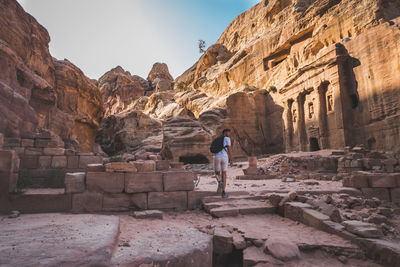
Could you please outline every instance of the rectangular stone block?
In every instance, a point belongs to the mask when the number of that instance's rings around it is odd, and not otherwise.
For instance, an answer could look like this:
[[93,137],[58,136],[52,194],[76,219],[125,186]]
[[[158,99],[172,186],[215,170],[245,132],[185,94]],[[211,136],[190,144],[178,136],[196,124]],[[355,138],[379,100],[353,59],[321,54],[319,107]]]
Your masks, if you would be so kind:
[[130,196],[130,209],[133,210],[144,210],[148,209],[148,194],[146,193],[135,193],[133,194],[129,194]]
[[39,163],[38,165],[39,169],[49,169],[51,167],[52,157],[50,156],[40,156],[39,159]]
[[103,200],[103,211],[115,211],[142,210],[147,209],[147,194],[145,193],[128,194],[124,193],[116,194],[111,194],[105,193]]
[[39,156],[43,155],[43,149],[41,148],[40,148],[29,147],[25,148],[25,155],[39,155]]
[[163,179],[164,191],[193,191],[194,189],[194,179],[196,179],[196,175],[194,173],[187,171],[181,171],[177,172],[164,172],[163,175]]
[[88,164],[87,167],[87,172],[105,172],[105,166],[102,164]]
[[122,173],[97,172],[96,172],[88,172],[86,176],[86,181],[87,187],[89,190],[93,190],[111,193],[119,193],[123,192],[124,188],[124,174]]
[[125,192],[129,193],[152,192],[163,192],[163,178],[162,180],[163,172],[144,172],[142,173],[125,173]]
[[17,210],[23,213],[38,213],[61,212],[70,212],[72,202],[71,198],[71,194],[10,194],[9,196],[10,204],[9,208],[12,210]]
[[400,204],[400,188],[391,188],[390,191],[391,200],[392,202]]
[[368,187],[368,175],[367,175],[363,172],[353,172],[351,176],[349,178],[347,187],[359,188]]
[[107,172],[136,172],[137,170],[133,163],[127,162],[110,162],[112,163],[107,163],[105,166]]
[[135,168],[136,166],[137,172],[151,172],[156,171],[156,164],[154,160],[146,160],[144,161],[133,161]]
[[229,254],[232,252],[233,248],[233,238],[232,233],[227,230],[227,229],[219,227],[215,227],[214,232],[213,241],[214,253],[221,254]]
[[100,156],[79,156],[79,168],[86,169],[88,164],[102,164],[103,162],[103,158]]
[[[202,199],[203,197],[212,196],[217,196],[217,194],[214,190],[214,192],[208,191],[192,191],[188,192],[188,209],[190,210],[197,209],[202,207]],[[219,197],[219,194],[218,195]]]
[[75,156],[76,154],[76,152],[74,150],[70,149],[65,149],[64,155],[65,154],[67,156]]
[[83,212],[97,212],[102,211],[103,201],[103,194],[98,192],[91,192],[87,191],[83,193],[73,194],[72,195],[72,212],[78,213]]
[[81,156],[94,156],[94,153],[92,152],[78,152],[78,155]]
[[68,193],[81,193],[85,191],[85,173],[66,173],[64,183],[65,181],[65,192]]
[[15,152],[11,150],[0,150],[0,172],[8,172],[12,173],[18,171],[19,167],[19,159]]
[[43,151],[44,155],[53,156],[63,156],[65,152],[65,149],[63,148],[47,148],[47,147],[43,149]]
[[253,167],[249,167],[245,169],[243,169],[243,173],[246,175],[256,175],[260,172],[258,172],[258,168],[255,166],[251,166]]
[[53,156],[52,159],[51,167],[54,168],[67,168],[67,157],[65,156]]
[[129,194],[125,194],[121,193],[119,194],[104,194],[103,199],[103,211],[128,211],[130,206],[130,198]]
[[6,147],[17,147],[21,146],[21,139],[19,138],[4,138],[4,139],[3,143],[4,142],[3,146]]
[[187,208],[187,192],[180,191],[182,192],[150,192],[148,195],[148,209],[169,209],[186,210]]
[[170,161],[168,160],[159,160],[155,161],[156,163],[156,170],[159,171],[168,170],[170,166]]
[[397,179],[400,179],[400,174],[386,173],[375,173],[369,175],[369,187],[378,188],[392,188],[397,187]]
[[300,202],[286,202],[284,206],[284,217],[291,219],[295,221],[303,222],[303,209],[309,208],[313,208],[308,204]]
[[320,229],[322,228],[323,221],[327,221],[331,219],[330,218],[322,213],[312,209],[303,209],[303,222],[304,224],[315,228]]
[[382,200],[389,201],[390,201],[389,192],[389,190],[385,188],[361,188],[361,190],[363,194],[363,196],[367,198],[371,198],[376,197]]
[[67,168],[70,169],[75,169],[79,168],[79,156],[67,156]]
[[53,140],[45,139],[36,139],[35,142],[34,146],[36,147],[49,148],[57,148],[58,146],[58,142]]
[[176,169],[185,169],[184,164],[183,162],[170,162],[170,167]]
[[23,169],[37,169],[39,165],[38,166],[39,160],[39,156],[27,156],[25,155],[20,157],[20,167]]
[[22,139],[21,142],[21,147],[34,147],[34,143],[35,143],[34,139]]
[[15,151],[18,156],[26,155],[25,154],[25,148],[23,147],[13,147],[15,148],[10,148]]
[[17,187],[18,177],[18,173],[11,173],[9,179],[9,187],[8,185],[9,192],[15,192]]
[[9,192],[10,180],[12,179],[11,176],[12,173],[10,172],[0,172],[0,196],[7,196]]

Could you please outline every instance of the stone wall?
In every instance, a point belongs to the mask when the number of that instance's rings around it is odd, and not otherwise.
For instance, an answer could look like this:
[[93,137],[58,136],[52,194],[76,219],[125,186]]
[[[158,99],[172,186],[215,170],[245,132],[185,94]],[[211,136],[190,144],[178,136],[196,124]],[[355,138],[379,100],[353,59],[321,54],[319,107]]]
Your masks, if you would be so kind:
[[0,199],[6,197],[9,192],[14,192],[16,188],[17,184],[18,176],[18,172],[20,164],[20,161],[15,151],[9,150],[3,150],[3,137],[0,133]]
[[338,160],[338,170],[343,176],[343,186],[356,188],[360,189],[364,196],[368,198],[376,197],[382,200],[391,201],[396,203],[400,203],[400,154],[372,152],[361,147],[356,147],[352,149],[346,148],[346,154]]
[[62,178],[66,172],[77,171],[84,171],[88,164],[97,163],[103,163],[103,157],[90,152],[77,152],[73,150],[63,148],[64,144],[58,139],[56,139],[48,133],[45,133],[34,135],[24,138],[4,138],[4,148],[14,153],[20,159],[20,164],[16,171],[21,171],[20,175],[24,175],[28,179],[31,186],[39,187],[43,187],[49,184],[53,184],[58,181],[51,181],[57,178],[60,179],[59,183],[62,183]]
[[99,164],[89,165],[88,169],[86,173],[67,173],[65,177],[66,193],[72,195],[72,212],[78,212],[121,211],[155,209],[169,209],[184,210],[188,209],[189,194],[194,188],[195,173],[183,170],[183,164],[176,165],[164,160],[147,160],[145,161],[119,162],[114,162],[103,165]]

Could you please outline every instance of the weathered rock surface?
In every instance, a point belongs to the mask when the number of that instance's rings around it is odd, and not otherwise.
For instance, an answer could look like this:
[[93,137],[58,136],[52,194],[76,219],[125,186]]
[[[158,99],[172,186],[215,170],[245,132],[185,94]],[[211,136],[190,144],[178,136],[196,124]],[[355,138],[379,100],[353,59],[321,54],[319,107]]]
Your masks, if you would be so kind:
[[103,119],[101,124],[101,128],[96,137],[96,142],[102,145],[103,150],[108,154],[112,155],[129,151],[136,151],[143,148],[144,149],[152,151],[160,151],[162,144],[162,125],[161,121],[154,119],[140,111],[134,111],[125,112],[113,115]]
[[133,76],[127,71],[125,71],[122,67],[118,66],[117,67],[109,71],[99,78],[99,86],[103,99],[105,110],[105,117],[115,114],[125,110],[127,106],[137,99],[144,96],[146,92],[151,90],[151,88],[148,81],[138,76],[134,75]]
[[28,136],[42,128],[50,130],[64,139],[64,141],[73,140],[72,143],[79,143],[82,151],[92,151],[95,133],[102,116],[102,103],[98,89],[80,70],[67,60],[61,61],[52,58],[49,52],[48,45],[50,38],[47,31],[14,0],[7,0],[0,3],[0,108],[0,132],[4,133],[5,137],[15,137]]
[[165,80],[166,81],[173,82],[173,79],[169,72],[168,67],[165,63],[155,63],[152,68],[149,74],[148,75],[147,79],[152,85],[155,89],[157,83],[157,79],[159,79],[159,81]]
[[[204,112],[217,107],[228,109],[227,119],[243,149],[248,155],[255,145],[264,141],[264,146],[256,146],[256,154],[278,150],[316,150],[322,148],[335,148],[362,143],[374,148],[391,149],[398,146],[399,112],[395,107],[400,101],[397,91],[400,86],[400,79],[393,72],[399,64],[398,52],[399,46],[397,40],[400,33],[396,17],[400,17],[400,4],[395,1],[388,1],[383,4],[371,0],[319,1],[263,1],[237,17],[221,36],[216,45],[211,46],[194,66],[175,80],[176,102],[184,105],[198,117]],[[262,105],[253,100],[246,104],[246,94],[250,99],[253,92],[264,92],[270,100]],[[186,104],[188,94],[194,103]],[[240,97],[231,98],[240,91]],[[383,41],[386,49],[381,49]],[[369,72],[367,80],[365,74]],[[377,61],[372,58],[382,59]]]
[[266,248],[267,253],[268,252],[274,257],[280,260],[284,261],[288,261],[296,259],[300,257],[300,253],[299,249],[297,245],[291,242],[286,240],[272,239],[268,239],[265,244]]
[[0,244],[2,248],[0,252],[0,265],[13,266],[30,266],[34,265],[49,266],[54,266],[67,265],[71,266],[86,265],[106,265],[110,264],[113,249],[118,238],[119,230],[119,218],[114,216],[92,215],[41,214],[39,215],[22,215],[16,219],[5,219],[1,221]]
[[209,151],[209,146],[211,142],[211,135],[205,127],[199,122],[195,120],[179,117],[167,119],[163,124],[163,139],[162,152],[163,158],[175,161],[190,162],[192,161],[206,163],[210,160],[212,155]]
[[55,89],[57,97],[56,107],[49,113],[49,123],[48,128],[60,136],[64,139],[72,139],[77,140],[82,151],[93,151],[95,137],[100,125],[100,122],[103,117],[103,106],[100,91],[90,79],[86,77],[80,69],[67,60],[54,60],[56,83]]
[[128,241],[129,246],[125,247],[119,247],[115,253],[112,260],[112,265],[133,266],[146,266],[144,265],[154,266],[212,266],[212,261],[213,247],[212,238],[206,234],[192,228],[186,227],[165,228],[161,231],[146,232],[138,234],[134,239]]

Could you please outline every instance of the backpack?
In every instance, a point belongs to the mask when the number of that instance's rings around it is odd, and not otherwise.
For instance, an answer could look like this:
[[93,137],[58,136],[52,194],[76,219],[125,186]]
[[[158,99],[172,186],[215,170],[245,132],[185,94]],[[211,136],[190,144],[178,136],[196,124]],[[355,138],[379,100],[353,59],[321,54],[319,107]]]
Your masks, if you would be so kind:
[[225,148],[224,145],[224,139],[225,135],[224,137],[223,135],[218,137],[213,140],[210,146],[210,152],[215,154],[221,151]]

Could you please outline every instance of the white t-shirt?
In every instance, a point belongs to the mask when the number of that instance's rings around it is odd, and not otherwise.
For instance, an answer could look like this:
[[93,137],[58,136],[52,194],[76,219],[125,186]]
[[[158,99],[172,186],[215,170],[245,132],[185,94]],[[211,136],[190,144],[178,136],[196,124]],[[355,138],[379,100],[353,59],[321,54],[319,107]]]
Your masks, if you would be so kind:
[[228,159],[227,146],[231,146],[231,142],[230,138],[225,136],[224,139],[223,143],[225,148],[223,149],[219,152],[214,154],[214,158],[227,157]]

